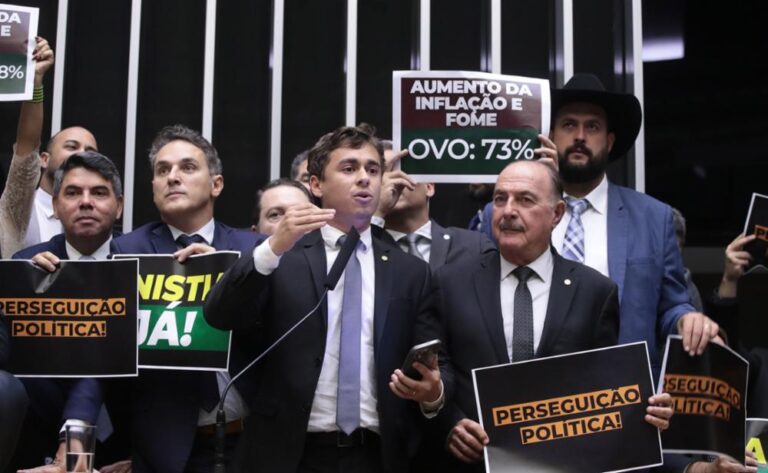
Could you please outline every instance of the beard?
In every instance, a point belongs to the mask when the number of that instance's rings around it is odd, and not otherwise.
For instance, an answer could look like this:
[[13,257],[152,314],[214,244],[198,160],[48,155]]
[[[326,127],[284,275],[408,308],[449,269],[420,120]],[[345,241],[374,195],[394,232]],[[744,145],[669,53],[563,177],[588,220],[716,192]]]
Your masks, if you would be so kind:
[[[594,153],[582,143],[578,143],[567,148],[559,155],[558,162],[560,175],[564,182],[578,184],[589,182],[594,180],[603,175],[606,169],[608,162],[608,150],[604,149],[597,153]],[[574,164],[566,158],[575,151],[588,157],[586,164]]]

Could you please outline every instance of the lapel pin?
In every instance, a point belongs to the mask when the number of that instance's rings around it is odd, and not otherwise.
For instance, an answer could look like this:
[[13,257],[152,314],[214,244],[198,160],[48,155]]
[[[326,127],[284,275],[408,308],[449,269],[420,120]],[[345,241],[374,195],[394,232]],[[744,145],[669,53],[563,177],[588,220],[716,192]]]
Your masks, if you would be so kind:
[[564,283],[566,286],[570,286],[572,282],[571,279],[566,279],[565,278]]
[[382,255],[381,258],[384,261],[388,261],[388,256],[384,255]]
[[450,239],[450,235],[445,234],[444,236],[443,234],[443,238],[446,240],[449,240]]

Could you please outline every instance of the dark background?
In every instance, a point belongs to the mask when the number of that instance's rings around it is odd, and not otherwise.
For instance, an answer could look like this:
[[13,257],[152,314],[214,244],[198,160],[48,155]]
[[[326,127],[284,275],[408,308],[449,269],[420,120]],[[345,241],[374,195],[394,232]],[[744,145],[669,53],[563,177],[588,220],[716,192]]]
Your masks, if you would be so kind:
[[[683,254],[703,292],[708,293],[717,283],[722,266],[722,249],[742,228],[751,192],[768,193],[766,147],[761,145],[768,130],[768,118],[763,114],[768,97],[761,66],[768,49],[765,30],[766,4],[757,0],[727,3],[690,0],[643,0],[643,28],[645,45],[666,41],[683,46],[684,55],[666,60],[644,63],[644,91],[646,192],[680,209],[688,219],[688,249]],[[235,1],[219,0],[216,39],[213,141],[223,158],[226,187],[217,205],[217,218],[233,226],[249,226],[254,192],[269,179],[272,4],[270,0]],[[136,139],[134,228],[158,217],[151,200],[150,175],[146,154],[153,136],[161,126],[178,122],[201,129],[205,20],[205,0],[155,0],[143,3]],[[345,104],[346,1],[285,0],[281,174],[286,175],[293,155],[311,146],[320,135],[343,124]],[[69,2],[62,128],[78,124],[93,130],[102,151],[124,169],[125,125],[131,1],[73,0]],[[391,70],[418,68],[419,0],[363,0],[358,3],[358,46],[357,120],[373,123],[384,137],[391,133]],[[574,72],[593,72],[613,91],[632,91],[629,0],[573,0]],[[556,0],[507,0],[502,2],[502,73],[547,77],[554,82],[558,75]],[[432,0],[431,5],[431,69],[489,70],[490,0]],[[465,185],[439,185],[432,206],[433,216],[445,225],[464,226],[480,204],[469,199]],[[0,181],[4,181],[16,128],[18,104],[0,102]],[[19,4],[41,8],[39,33],[56,46],[57,0],[18,0]],[[615,182],[634,186],[633,153],[612,165],[608,173]],[[43,141],[49,137],[53,72],[46,79],[46,122]],[[759,276],[744,281],[743,287],[764,287],[765,279]]]

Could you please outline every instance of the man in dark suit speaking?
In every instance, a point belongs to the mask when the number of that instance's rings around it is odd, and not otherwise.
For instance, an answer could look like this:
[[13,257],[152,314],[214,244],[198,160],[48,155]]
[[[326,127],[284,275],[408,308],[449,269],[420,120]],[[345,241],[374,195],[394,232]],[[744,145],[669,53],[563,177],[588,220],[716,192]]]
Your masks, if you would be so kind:
[[[454,464],[456,471],[482,471],[482,453],[488,437],[478,422],[471,373],[474,368],[561,354],[614,345],[618,340],[619,314],[616,284],[593,269],[563,258],[550,247],[551,232],[563,216],[565,205],[561,197],[562,189],[557,172],[549,165],[534,161],[515,161],[499,175],[493,195],[493,230],[499,245],[499,252],[491,252],[469,265],[447,265],[439,273],[440,303],[455,380],[455,396],[439,416],[448,436],[447,449],[458,459],[471,465]],[[651,397],[646,420],[657,427],[666,428],[672,412],[669,394]]]
[[436,337],[437,329],[429,307],[430,274],[426,263],[394,248],[371,235],[370,220],[378,202],[384,161],[381,144],[365,126],[340,128],[322,137],[309,153],[310,191],[322,201],[322,209],[308,203],[290,207],[272,236],[256,248],[251,259],[242,258],[213,288],[206,302],[205,316],[211,324],[223,329],[257,328],[258,334],[253,343],[271,344],[319,303],[328,271],[339,254],[338,241],[354,226],[361,238],[347,265],[341,280],[319,309],[256,366],[258,381],[252,407],[235,461],[235,471],[288,472],[407,472],[408,459],[418,447],[421,415],[439,407],[444,396],[436,363],[429,367],[416,363],[423,380],[408,379],[399,370],[411,345]]

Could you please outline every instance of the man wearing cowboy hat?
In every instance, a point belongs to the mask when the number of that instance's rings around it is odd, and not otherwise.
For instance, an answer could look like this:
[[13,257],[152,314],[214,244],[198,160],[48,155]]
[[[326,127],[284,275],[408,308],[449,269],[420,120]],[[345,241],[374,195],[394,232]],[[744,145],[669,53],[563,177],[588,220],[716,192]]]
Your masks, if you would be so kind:
[[717,324],[691,306],[683,274],[681,256],[676,241],[671,207],[649,196],[609,182],[605,172],[608,163],[621,157],[632,147],[640,128],[642,119],[640,103],[634,95],[607,92],[597,77],[589,74],[577,74],[561,89],[552,89],[552,109],[553,121],[550,137],[557,146],[560,172],[567,204],[566,214],[552,233],[552,245],[565,257],[591,266],[612,279],[619,287],[620,309],[620,344],[641,340],[647,341],[654,372],[658,373],[660,365],[658,341],[676,331],[682,335],[685,348],[691,355],[702,353],[706,344],[719,333]]

